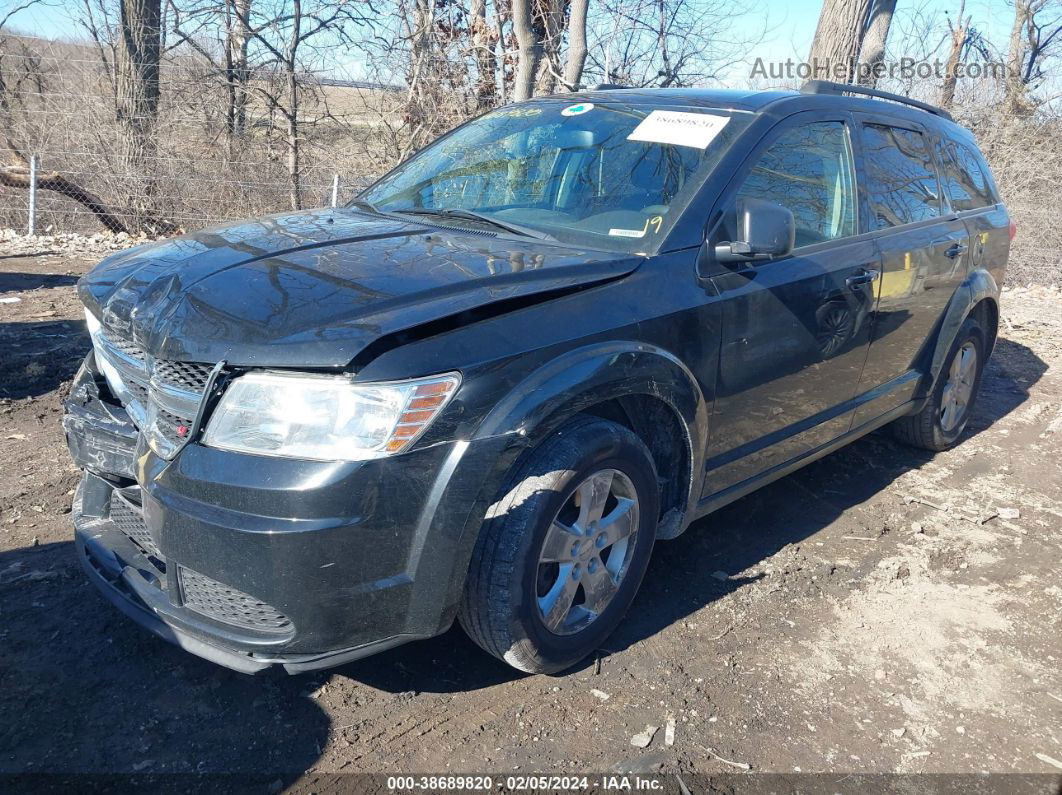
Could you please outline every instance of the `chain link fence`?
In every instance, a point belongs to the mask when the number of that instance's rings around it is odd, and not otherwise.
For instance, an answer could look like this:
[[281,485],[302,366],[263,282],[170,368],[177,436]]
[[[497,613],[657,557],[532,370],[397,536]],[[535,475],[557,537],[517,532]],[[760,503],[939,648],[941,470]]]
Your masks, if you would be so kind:
[[152,235],[192,230],[229,220],[330,203],[338,179],[338,200],[343,201],[393,164],[398,151],[400,90],[392,86],[298,74],[298,106],[294,112],[277,76],[265,75],[248,83],[239,130],[226,117],[227,89],[212,69],[186,58],[164,62],[159,82],[160,96],[150,139],[131,158],[115,108],[115,84],[108,59],[93,56],[88,46],[8,37],[0,46],[0,226],[27,231],[32,200],[35,205],[35,230],[39,233],[122,231]]

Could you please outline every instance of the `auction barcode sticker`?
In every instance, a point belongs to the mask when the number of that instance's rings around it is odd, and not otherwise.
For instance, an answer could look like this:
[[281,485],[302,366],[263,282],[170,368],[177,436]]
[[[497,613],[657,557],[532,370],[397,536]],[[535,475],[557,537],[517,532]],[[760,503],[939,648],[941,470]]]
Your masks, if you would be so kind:
[[729,117],[700,113],[653,110],[628,136],[628,140],[668,144],[705,149],[728,123]]

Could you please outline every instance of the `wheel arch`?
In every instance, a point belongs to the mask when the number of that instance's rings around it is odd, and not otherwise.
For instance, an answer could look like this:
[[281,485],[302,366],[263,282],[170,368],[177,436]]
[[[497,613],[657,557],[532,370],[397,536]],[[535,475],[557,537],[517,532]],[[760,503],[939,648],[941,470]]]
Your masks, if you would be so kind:
[[941,320],[928,361],[925,392],[927,397],[936,382],[956,335],[968,317],[973,316],[978,319],[987,336],[985,349],[990,356],[997,334],[999,311],[998,304],[999,288],[995,280],[987,270],[978,269],[971,272],[955,292]]
[[[660,475],[666,475],[661,503],[664,515],[657,537],[674,538],[684,529],[689,506],[696,497],[695,473],[703,469],[704,442],[707,437],[708,404],[695,377],[677,357],[662,348],[639,342],[611,342],[573,350],[526,377],[503,398],[481,424],[477,435],[487,436],[516,431],[525,449],[532,449],[570,418],[583,412],[610,419],[634,431],[649,447]],[[669,474],[674,466],[675,453],[679,454],[678,476]]]

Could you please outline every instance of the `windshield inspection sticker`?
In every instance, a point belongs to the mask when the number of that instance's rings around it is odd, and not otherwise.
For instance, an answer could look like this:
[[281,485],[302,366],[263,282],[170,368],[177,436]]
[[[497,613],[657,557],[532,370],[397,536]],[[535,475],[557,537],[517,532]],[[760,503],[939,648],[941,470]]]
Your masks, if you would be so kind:
[[628,136],[628,140],[675,145],[704,149],[710,144],[729,121],[729,117],[698,113],[653,110]]
[[609,235],[632,238],[640,238],[645,236],[651,225],[655,227],[654,232],[659,233],[663,221],[663,217],[658,215],[647,220],[644,226],[641,230],[635,229],[609,228]]
[[594,103],[578,103],[564,108],[560,113],[564,116],[574,116],[583,114],[591,111],[594,107]]

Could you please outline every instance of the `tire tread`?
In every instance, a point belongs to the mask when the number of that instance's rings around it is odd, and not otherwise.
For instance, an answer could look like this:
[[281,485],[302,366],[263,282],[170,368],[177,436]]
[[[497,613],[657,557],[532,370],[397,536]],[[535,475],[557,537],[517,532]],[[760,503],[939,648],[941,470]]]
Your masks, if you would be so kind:
[[512,613],[512,577],[517,565],[521,538],[526,529],[530,509],[520,510],[540,486],[534,472],[545,463],[567,455],[573,461],[579,448],[565,450],[565,446],[576,444],[572,437],[594,425],[594,432],[620,434],[637,441],[651,465],[651,458],[640,439],[623,426],[589,415],[577,415],[520,459],[500,492],[502,496],[490,506],[484,519],[483,528],[474,548],[463,597],[458,610],[458,620],[470,639],[487,652],[522,671],[537,673],[546,669],[545,662],[537,657],[529,644],[515,642],[509,624]]

